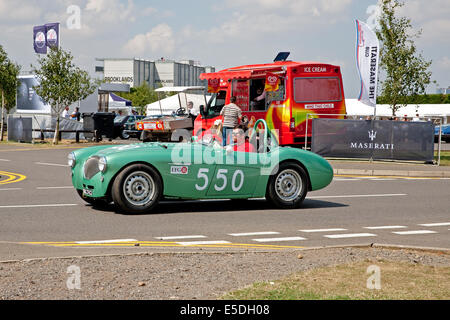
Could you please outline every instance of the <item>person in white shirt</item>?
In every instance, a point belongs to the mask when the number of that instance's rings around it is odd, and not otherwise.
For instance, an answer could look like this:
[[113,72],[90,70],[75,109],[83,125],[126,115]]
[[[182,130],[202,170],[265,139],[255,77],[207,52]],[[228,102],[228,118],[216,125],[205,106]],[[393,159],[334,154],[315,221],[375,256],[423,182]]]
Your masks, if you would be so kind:
[[195,109],[192,101],[189,101],[187,104],[188,114],[194,116],[192,117],[197,117],[198,115],[198,111]]
[[69,108],[67,105],[62,113],[62,117],[65,118],[70,118],[69,109]]

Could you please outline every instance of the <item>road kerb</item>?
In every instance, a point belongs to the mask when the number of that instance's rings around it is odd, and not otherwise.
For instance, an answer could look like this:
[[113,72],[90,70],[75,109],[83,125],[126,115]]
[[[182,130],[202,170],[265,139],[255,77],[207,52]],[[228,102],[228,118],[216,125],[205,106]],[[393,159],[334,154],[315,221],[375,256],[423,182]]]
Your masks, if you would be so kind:
[[389,176],[396,177],[394,176],[407,177],[419,177],[423,178],[427,177],[432,178],[450,178],[450,171],[413,171],[391,170],[383,170],[361,169],[333,169],[334,175],[344,175],[367,176]]
[[[90,258],[113,257],[140,256],[165,255],[188,254],[232,254],[239,254],[246,253],[246,251],[238,250],[221,250],[219,251],[173,251],[145,252],[124,253],[102,254],[88,255],[72,256],[50,257],[33,258],[16,260],[8,260],[0,261],[0,264],[24,262],[55,260],[64,260],[73,259]],[[365,243],[360,244],[339,245],[331,246],[327,246],[309,247],[299,248],[288,250],[293,252],[318,250],[325,249],[352,248],[368,248],[366,249],[374,248],[396,250],[404,250],[419,251],[429,253],[450,255],[450,248],[426,247],[389,244]],[[276,251],[259,250],[251,253],[271,253],[276,254]]]

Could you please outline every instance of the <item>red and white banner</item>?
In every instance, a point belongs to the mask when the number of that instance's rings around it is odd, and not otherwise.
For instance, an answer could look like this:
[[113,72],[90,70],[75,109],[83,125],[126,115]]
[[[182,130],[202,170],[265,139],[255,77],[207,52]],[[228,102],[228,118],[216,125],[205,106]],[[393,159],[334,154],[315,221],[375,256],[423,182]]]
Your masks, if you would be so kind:
[[265,91],[267,92],[272,91],[276,91],[279,89],[279,85],[280,81],[279,80],[279,76],[275,74],[271,73],[267,73],[265,83]]
[[216,93],[220,91],[220,79],[208,79],[208,92],[212,93]]
[[378,71],[379,53],[380,48],[378,39],[375,33],[368,25],[363,22],[356,20],[357,33],[356,54],[357,65],[361,81],[361,88],[358,100],[370,106],[376,107]]

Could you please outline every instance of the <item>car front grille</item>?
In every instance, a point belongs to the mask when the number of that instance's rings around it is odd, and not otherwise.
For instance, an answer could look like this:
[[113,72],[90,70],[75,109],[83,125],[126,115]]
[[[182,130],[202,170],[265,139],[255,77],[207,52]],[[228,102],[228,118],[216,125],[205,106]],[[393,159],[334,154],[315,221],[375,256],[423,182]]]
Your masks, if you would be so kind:
[[91,157],[85,162],[84,167],[84,177],[89,180],[90,179],[96,175],[99,172],[98,165],[99,158],[95,156],[93,157]]

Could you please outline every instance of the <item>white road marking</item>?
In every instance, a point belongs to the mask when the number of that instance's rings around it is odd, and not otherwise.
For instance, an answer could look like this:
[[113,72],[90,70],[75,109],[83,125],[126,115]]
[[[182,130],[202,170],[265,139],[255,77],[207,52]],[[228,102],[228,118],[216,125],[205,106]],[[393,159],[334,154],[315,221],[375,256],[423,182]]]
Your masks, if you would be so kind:
[[445,226],[449,226],[450,224],[450,222],[447,222],[443,223],[438,223],[422,224],[418,224],[421,226],[430,227]]
[[243,236],[249,236],[266,235],[270,235],[281,234],[278,232],[269,231],[267,232],[257,232],[239,233],[233,233],[227,235],[238,237]]
[[5,189],[0,189],[0,191],[14,191],[21,190],[24,188],[3,188]]
[[272,242],[289,241],[294,241],[303,240],[307,240],[306,238],[298,237],[285,237],[281,238],[269,238],[253,239],[251,240],[258,242]]
[[395,229],[408,228],[405,226],[376,226],[372,227],[363,227],[366,229],[376,230],[379,229]]
[[397,232],[393,232],[394,234],[403,235],[409,235],[426,234],[432,234],[437,233],[436,231],[426,230],[416,230],[412,231],[407,231]]
[[11,160],[4,159],[0,159],[0,161],[6,162],[10,162]]
[[321,232],[328,232],[343,231],[347,231],[347,229],[339,228],[331,228],[329,229],[314,229],[298,230],[299,231],[308,233]]
[[231,242],[225,241],[194,241],[190,242],[178,242],[176,243],[183,246],[198,245],[205,245],[222,244],[228,244]]
[[187,236],[171,236],[155,237],[155,239],[162,240],[169,240],[186,239],[205,238],[207,238],[206,236],[202,235],[189,235]]
[[311,196],[306,198],[309,199],[318,199],[337,198],[352,198],[371,197],[388,197],[403,196],[407,196],[407,194],[369,194],[365,195],[346,195],[326,196]]
[[41,190],[56,189],[72,189],[75,187],[71,186],[63,186],[59,187],[38,187],[35,189]]
[[58,164],[48,163],[36,162],[34,163],[40,165],[53,166],[68,167],[70,166],[68,165]]
[[139,240],[133,239],[117,239],[115,240],[107,240],[89,241],[77,241],[74,243],[81,244],[98,244],[115,243],[131,242],[135,242]]
[[7,208],[31,208],[48,207],[65,207],[72,206],[76,206],[79,204],[42,204],[40,205],[16,205],[0,206],[0,209]]
[[351,234],[346,234],[328,235],[324,235],[324,237],[332,239],[345,238],[365,237],[372,237],[377,236],[377,235],[369,233],[355,233]]

